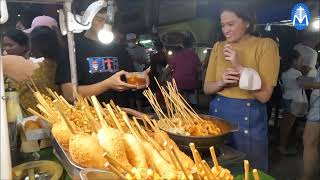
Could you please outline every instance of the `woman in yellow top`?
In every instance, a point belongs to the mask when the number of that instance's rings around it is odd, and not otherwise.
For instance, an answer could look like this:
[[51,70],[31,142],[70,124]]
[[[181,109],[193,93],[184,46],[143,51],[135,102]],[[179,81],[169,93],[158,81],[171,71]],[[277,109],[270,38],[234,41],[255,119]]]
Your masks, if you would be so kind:
[[[209,95],[215,95],[210,104],[209,113],[211,115],[222,118],[234,124],[239,124],[240,130],[234,133],[230,141],[230,145],[239,150],[245,153],[255,168],[266,171],[268,170],[268,162],[267,113],[265,104],[269,99],[277,82],[279,67],[279,54],[277,45],[272,39],[266,38],[260,38],[250,35],[254,30],[254,15],[247,8],[241,7],[225,7],[221,12],[220,16],[223,35],[225,36],[225,41],[215,43],[209,61],[204,87],[204,92]],[[241,71],[244,67],[253,69],[258,72],[262,81],[262,85],[260,90],[251,91],[240,89],[238,84]]]

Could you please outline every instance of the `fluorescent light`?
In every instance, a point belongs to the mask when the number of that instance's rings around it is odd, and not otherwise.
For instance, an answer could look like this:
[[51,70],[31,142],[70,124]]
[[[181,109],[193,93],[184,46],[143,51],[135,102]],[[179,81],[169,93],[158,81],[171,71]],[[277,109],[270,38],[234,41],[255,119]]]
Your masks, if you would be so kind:
[[140,41],[140,43],[144,44],[147,43],[151,43],[153,41],[151,40],[144,40]]
[[168,52],[169,57],[170,56],[174,53],[170,50]]

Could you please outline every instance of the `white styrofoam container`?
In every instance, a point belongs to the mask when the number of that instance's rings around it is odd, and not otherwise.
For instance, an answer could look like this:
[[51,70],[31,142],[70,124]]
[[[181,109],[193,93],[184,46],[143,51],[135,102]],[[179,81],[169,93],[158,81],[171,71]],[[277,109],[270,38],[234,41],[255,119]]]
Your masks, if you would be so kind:
[[27,141],[32,141],[46,139],[50,138],[50,128],[46,122],[42,120],[40,121],[41,125],[40,123],[41,128],[40,129],[30,130],[25,130],[24,126],[26,122],[31,120],[34,121],[35,121],[39,118],[36,116],[29,116],[31,117],[24,118],[22,122],[21,123],[23,131],[25,135]]

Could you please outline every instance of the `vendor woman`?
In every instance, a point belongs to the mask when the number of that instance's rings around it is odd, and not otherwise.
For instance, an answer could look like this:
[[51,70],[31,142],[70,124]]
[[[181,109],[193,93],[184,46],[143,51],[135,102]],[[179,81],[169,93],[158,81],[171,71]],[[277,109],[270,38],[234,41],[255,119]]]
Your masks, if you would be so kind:
[[[247,9],[242,7],[224,7],[220,14],[221,26],[225,41],[218,42],[214,44],[207,71],[204,87],[204,92],[209,95],[215,95],[210,104],[209,113],[211,115],[225,119],[231,123],[239,125],[239,131],[234,133],[230,142],[231,146],[247,154],[247,158],[250,160],[252,167],[257,168],[264,171],[268,171],[268,141],[267,132],[268,128],[267,119],[266,103],[270,98],[277,81],[280,59],[277,45],[272,39],[255,37],[250,34],[254,31],[254,14]],[[262,82],[260,90],[244,90],[239,88],[239,80],[243,68],[251,68],[257,72]]]

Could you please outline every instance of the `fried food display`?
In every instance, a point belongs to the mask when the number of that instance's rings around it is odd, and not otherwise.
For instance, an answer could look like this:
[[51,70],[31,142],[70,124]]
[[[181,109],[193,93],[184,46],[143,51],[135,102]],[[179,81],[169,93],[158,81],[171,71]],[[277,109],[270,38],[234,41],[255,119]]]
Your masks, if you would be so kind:
[[182,96],[179,92],[174,80],[172,83],[167,81],[167,86],[165,87],[158,85],[164,98],[165,102],[165,107],[168,113],[164,113],[156,97],[150,88],[144,91],[144,95],[148,100],[159,119],[157,122],[160,127],[165,130],[172,133],[189,136],[216,136],[222,133],[221,127],[220,129],[217,124],[209,120],[202,119],[193,109]]
[[[181,151],[172,139],[169,138],[168,134],[160,129],[159,124],[152,120],[146,118],[144,123],[150,125],[151,129],[146,128],[141,126],[134,116],[131,120],[124,111],[113,103],[107,104],[103,107],[94,96],[90,99],[86,99],[78,96],[76,105],[70,105],[61,97],[52,92],[52,98],[45,98],[39,93],[35,91],[35,96],[39,102],[38,107],[41,113],[31,109],[28,111],[52,123],[52,134],[58,142],[70,155],[72,160],[82,167],[94,168],[108,170],[113,172],[123,179],[130,179],[134,180],[145,179],[175,179],[188,180],[197,179],[230,180],[234,179],[231,172],[219,165],[213,147],[210,149],[214,165],[211,169],[205,160],[202,159],[194,144],[190,144],[193,156],[193,160]],[[188,118],[192,117],[197,120],[184,124],[189,125],[196,122],[208,129],[211,128],[201,124],[204,120],[196,117],[197,115],[189,109]],[[178,118],[176,109],[169,117]],[[179,112],[184,112],[180,108]],[[259,176],[256,172],[254,176]]]

